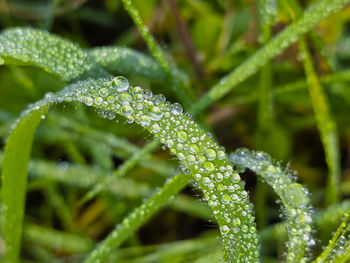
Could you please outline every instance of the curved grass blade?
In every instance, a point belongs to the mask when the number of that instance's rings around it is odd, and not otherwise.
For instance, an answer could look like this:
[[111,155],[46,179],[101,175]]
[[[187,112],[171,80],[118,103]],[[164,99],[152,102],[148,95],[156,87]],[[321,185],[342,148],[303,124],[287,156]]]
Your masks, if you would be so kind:
[[70,42],[60,37],[41,30],[30,28],[12,28],[3,31],[0,35],[0,56],[4,60],[4,64],[34,65],[50,73],[57,75],[62,79],[69,82],[76,79],[83,79],[89,77],[108,77],[109,75],[90,56],[77,45]]
[[217,84],[195,104],[194,104],[190,111],[194,113],[200,112],[207,107],[224,96],[239,84],[252,75],[269,60],[276,56],[292,43],[297,41],[298,37],[304,34],[314,27],[319,22],[334,13],[338,11],[343,7],[350,2],[350,0],[320,0],[308,8],[302,17],[284,30],[270,41],[262,48],[233,71],[229,74],[221,79],[221,81]]
[[284,170],[279,166],[273,164],[270,158],[267,154],[260,152],[255,152],[244,149],[239,149],[229,156],[229,160],[234,164],[244,169],[249,169],[253,171],[262,178],[262,180],[271,186],[282,201],[284,208],[284,212],[286,219],[289,238],[287,245],[288,250],[286,260],[288,262],[307,262],[310,256],[310,248],[316,243],[312,236],[312,209],[308,195],[308,191],[300,184],[296,183],[295,178],[293,178],[290,171]]
[[[187,116],[183,115],[181,105],[177,103],[173,104],[166,103],[164,95],[153,96],[149,90],[143,91],[140,87],[128,88],[127,82],[123,78],[119,77],[112,82],[120,84],[112,85],[110,79],[106,79],[82,81],[68,87],[55,95],[50,93],[41,101],[32,106],[25,114],[26,118],[21,118],[20,123],[32,118],[27,115],[40,120],[40,115],[36,114],[39,110],[57,102],[68,101],[79,101],[104,111],[125,116],[128,122],[134,121],[159,138],[179,159],[185,168],[185,172],[192,174],[191,178],[195,179],[212,209],[222,234],[226,260],[233,262],[258,262],[258,243],[251,204],[248,199],[248,195],[244,188],[239,176],[234,170],[225,157],[225,152],[216,143],[212,141],[211,136],[202,131],[196,123]],[[20,151],[8,145],[5,157],[8,151]],[[8,177],[14,174],[13,170],[4,175]],[[26,171],[27,162],[22,165]],[[21,176],[26,177],[26,173]],[[117,236],[112,237],[117,240]]]

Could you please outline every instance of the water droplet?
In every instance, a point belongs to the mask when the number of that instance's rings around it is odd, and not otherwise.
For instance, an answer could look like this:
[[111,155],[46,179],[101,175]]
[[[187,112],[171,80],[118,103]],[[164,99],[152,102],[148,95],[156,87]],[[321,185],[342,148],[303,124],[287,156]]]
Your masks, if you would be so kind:
[[142,90],[143,91],[141,87],[137,86],[131,89],[133,90],[131,91],[133,95],[140,94],[142,94]]
[[101,88],[99,91],[99,95],[102,97],[106,97],[108,94],[108,89],[106,88]]
[[186,142],[188,138],[187,133],[184,131],[179,131],[177,134],[177,140],[180,142]]
[[154,100],[154,104],[157,105],[161,104],[166,102],[166,99],[164,95],[160,94],[159,94],[155,96]]
[[222,197],[222,201],[224,204],[228,204],[231,200],[230,196],[228,194],[224,194]]
[[231,177],[232,182],[234,183],[238,183],[240,181],[240,177],[237,173],[233,173]]
[[196,161],[196,159],[194,155],[188,155],[187,158],[188,163],[190,164],[194,164]]
[[142,116],[141,116],[140,120],[140,124],[142,127],[146,127],[150,125],[150,121],[151,121],[149,116],[145,115],[144,115]]
[[132,114],[133,112],[133,108],[128,104],[124,105],[121,109],[121,113],[126,116],[128,116]]
[[206,159],[210,161],[215,159],[216,158],[216,154],[215,150],[214,150],[210,148],[211,149],[207,149],[205,152],[205,157],[208,158]]
[[153,95],[151,90],[147,89],[145,90],[143,90],[143,96],[147,99],[153,98],[152,97]]
[[93,99],[90,97],[86,97],[85,100],[85,104],[88,106],[92,106],[93,104]]
[[129,87],[129,83],[127,79],[125,77],[121,76],[119,76],[115,77],[112,81],[112,87],[116,89],[117,89],[117,91],[121,92],[126,91]]
[[150,112],[149,115],[152,120],[157,121],[161,119],[163,115],[163,111],[158,107],[157,106],[153,106],[150,108]]
[[179,115],[183,112],[183,108],[182,108],[181,104],[177,103],[175,103],[171,105],[170,108],[170,112],[174,115]]
[[230,230],[228,226],[227,225],[223,225],[220,230],[221,230],[221,231],[223,235],[227,234]]
[[204,177],[202,181],[203,184],[205,185],[209,185],[211,183],[211,179],[208,177]]
[[220,150],[217,152],[217,157],[220,161],[221,160],[225,158],[225,152]]
[[151,128],[153,129],[151,130],[155,133],[158,133],[161,129],[159,125],[157,124],[153,124]]
[[233,218],[232,221],[232,222],[235,227],[239,227],[241,223],[241,222],[240,218],[236,217],[237,218]]
[[103,101],[102,97],[96,97],[95,100],[95,104],[97,105],[101,105]]
[[107,98],[107,100],[109,103],[113,103],[115,101],[115,97],[111,95],[110,94]]
[[214,164],[211,162],[205,162],[204,165],[203,164],[205,170],[209,172],[214,170],[215,168]]
[[123,105],[128,103],[132,101],[132,98],[130,94],[125,92],[124,92],[120,94],[119,94],[118,98],[118,102],[119,102]]
[[221,182],[223,180],[223,176],[222,173],[217,173],[216,176],[216,180],[217,182]]

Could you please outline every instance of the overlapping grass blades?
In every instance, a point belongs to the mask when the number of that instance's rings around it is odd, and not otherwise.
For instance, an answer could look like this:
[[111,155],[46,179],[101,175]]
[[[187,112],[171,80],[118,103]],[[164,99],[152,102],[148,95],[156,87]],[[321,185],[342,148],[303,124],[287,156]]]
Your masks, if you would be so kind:
[[252,152],[246,149],[239,149],[229,156],[229,160],[234,164],[244,169],[249,169],[255,172],[265,182],[271,186],[283,203],[284,209],[283,209],[286,220],[288,235],[287,251],[286,262],[307,262],[310,258],[311,246],[315,245],[315,241],[312,235],[312,210],[308,192],[302,185],[297,183],[290,171],[282,169],[279,165],[274,165],[270,158],[266,153],[260,152]]

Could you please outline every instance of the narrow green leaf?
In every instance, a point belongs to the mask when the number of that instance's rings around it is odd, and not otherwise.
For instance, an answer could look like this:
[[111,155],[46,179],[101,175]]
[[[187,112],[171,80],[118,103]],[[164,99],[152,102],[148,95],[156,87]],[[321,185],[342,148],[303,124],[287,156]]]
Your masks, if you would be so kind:
[[41,120],[41,116],[46,113],[47,107],[44,106],[37,109],[30,114],[24,114],[23,116],[16,124],[8,139],[6,144],[2,170],[2,200],[3,204],[2,211],[4,216],[3,221],[3,234],[6,245],[5,261],[11,263],[16,263],[19,259],[20,244],[22,231],[22,224],[24,212],[27,177],[27,168],[30,156],[33,138],[36,129]]

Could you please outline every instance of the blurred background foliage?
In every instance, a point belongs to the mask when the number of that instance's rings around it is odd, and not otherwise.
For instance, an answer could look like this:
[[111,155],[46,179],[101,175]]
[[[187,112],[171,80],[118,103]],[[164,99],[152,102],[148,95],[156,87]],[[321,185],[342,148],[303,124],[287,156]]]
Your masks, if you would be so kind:
[[[84,204],[79,201],[91,187],[111,174],[152,138],[138,126],[128,124],[120,118],[113,122],[99,117],[95,111],[84,106],[63,104],[52,108],[36,134],[30,167],[22,257],[30,262],[79,262],[98,240],[102,240],[118,222],[163,184],[166,178],[176,173],[176,163],[166,150],[156,149],[151,157],[142,157],[127,173],[125,177],[114,181],[95,198]],[[293,44],[271,61],[272,116],[268,131],[261,136],[259,128],[258,105],[260,75],[256,74],[238,86],[235,90],[203,112],[203,121],[229,153],[239,147],[266,151],[275,159],[297,171],[299,180],[310,189],[316,212],[324,209],[324,190],[328,171],[306,83],[302,61],[297,44]],[[199,98],[225,75],[257,51],[264,41],[260,33],[257,1],[249,0],[133,0],[143,20],[170,60],[186,75],[193,93]],[[12,1],[0,0],[0,27],[29,26],[44,29],[68,39],[87,49],[100,46],[127,46],[151,56],[141,35],[119,0],[82,0]],[[111,262],[188,262],[217,248],[217,229],[209,211],[198,190],[189,186],[163,210],[111,256]],[[338,126],[342,176],[342,200],[350,196],[350,91],[349,87],[350,73],[350,6],[320,23],[307,38],[317,72],[324,86],[333,116]],[[0,72],[0,161],[5,142],[14,121],[28,105],[42,98],[47,91],[57,91],[65,85],[61,80],[36,68],[20,66],[2,66]],[[262,205],[266,213],[257,216],[263,240],[270,240],[269,246],[262,246],[263,260],[273,262],[272,258],[283,257],[283,236],[270,231],[273,225],[281,221],[279,208],[272,190],[267,189]],[[127,76],[131,83],[149,87],[156,93],[163,93],[170,101],[176,101],[175,97],[165,79],[152,79],[132,72]],[[278,0],[275,14],[271,18],[271,35],[275,35],[291,23],[290,8]],[[322,224],[317,234],[319,241],[316,251],[326,244],[342,215],[334,215],[334,221]],[[257,201],[257,179],[252,173],[247,172],[243,175],[253,203]],[[315,1],[297,1],[302,8]],[[0,255],[5,248],[0,241]]]

